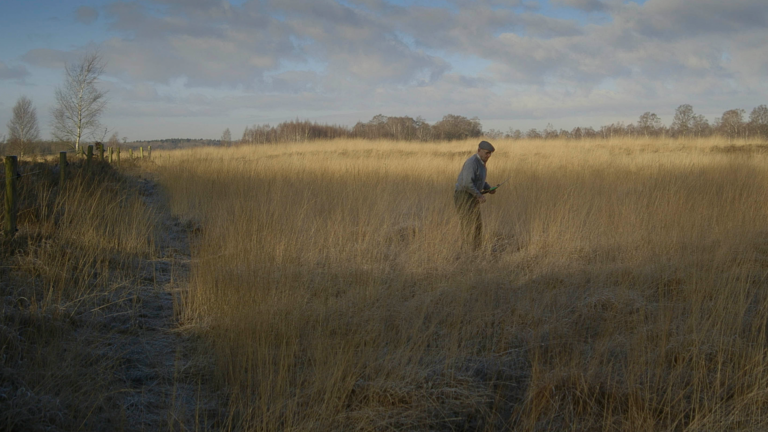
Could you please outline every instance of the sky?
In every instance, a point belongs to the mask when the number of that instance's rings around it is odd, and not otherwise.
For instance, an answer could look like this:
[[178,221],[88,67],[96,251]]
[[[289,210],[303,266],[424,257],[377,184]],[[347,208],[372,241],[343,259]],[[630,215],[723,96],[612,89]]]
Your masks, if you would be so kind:
[[55,89],[63,84],[65,64],[76,62],[89,50],[98,49],[107,67],[97,86],[107,92],[108,105],[101,119],[104,127],[129,141],[170,138],[219,138],[227,128],[237,140],[246,127],[297,119],[350,126],[378,115],[422,117],[431,124],[448,114],[479,118],[485,130],[564,128],[634,122],[646,111],[654,112],[670,125],[676,107],[687,103],[711,122],[729,108],[751,109],[768,101],[768,5],[762,0],[234,0],[3,0],[0,17],[0,138],[6,133],[13,106],[22,95],[32,99],[44,139],[49,137]]

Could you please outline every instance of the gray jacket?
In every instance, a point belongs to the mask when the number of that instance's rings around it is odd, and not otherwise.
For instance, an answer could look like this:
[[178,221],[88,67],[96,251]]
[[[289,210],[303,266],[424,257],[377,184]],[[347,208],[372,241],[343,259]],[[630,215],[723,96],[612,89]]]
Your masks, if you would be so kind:
[[482,196],[481,191],[485,189],[490,189],[490,185],[486,181],[487,170],[485,165],[480,158],[478,154],[475,154],[466,160],[459,174],[455,188],[455,191],[465,191],[480,198]]

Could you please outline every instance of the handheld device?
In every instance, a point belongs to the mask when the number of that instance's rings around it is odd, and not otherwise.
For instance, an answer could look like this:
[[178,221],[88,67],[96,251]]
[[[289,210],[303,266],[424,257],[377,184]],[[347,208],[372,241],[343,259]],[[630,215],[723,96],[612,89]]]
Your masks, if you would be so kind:
[[497,189],[502,185],[510,180],[510,178],[508,178],[508,179],[504,181],[489,189],[485,189],[481,191],[481,194],[486,194]]

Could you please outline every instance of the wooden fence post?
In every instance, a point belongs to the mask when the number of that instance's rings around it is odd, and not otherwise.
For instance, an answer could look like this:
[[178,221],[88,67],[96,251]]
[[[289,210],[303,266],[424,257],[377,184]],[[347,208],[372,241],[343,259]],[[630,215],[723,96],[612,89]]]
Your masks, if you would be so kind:
[[90,171],[92,166],[93,152],[93,145],[88,145],[87,149],[86,164],[86,168],[89,172]]
[[130,159],[133,159],[134,157],[133,147],[129,149]]
[[151,159],[151,145],[149,145],[148,148],[148,159]]
[[96,144],[99,154],[100,158],[101,159],[99,160],[103,162],[105,158],[104,155],[104,147],[103,143],[99,142],[97,142]]
[[117,147],[116,151],[117,161],[118,165],[120,162],[120,158],[121,148],[119,147]]
[[17,156],[5,156],[6,183],[5,208],[5,218],[4,231],[6,240],[12,238],[15,234],[17,229],[16,225],[17,221],[18,203],[17,172]]
[[59,166],[60,170],[59,187],[63,187],[64,184],[66,179],[67,163],[67,152],[65,151],[61,151],[60,154]]
[[108,150],[108,159],[110,164],[114,163],[113,162],[113,147],[109,147]]
[[143,161],[144,156],[143,147],[144,146],[140,147],[140,159],[142,159]]

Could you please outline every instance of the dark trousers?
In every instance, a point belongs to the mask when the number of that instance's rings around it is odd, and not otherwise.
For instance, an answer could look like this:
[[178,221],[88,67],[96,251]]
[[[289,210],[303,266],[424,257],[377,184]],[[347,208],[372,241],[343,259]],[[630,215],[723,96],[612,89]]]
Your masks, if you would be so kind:
[[482,220],[478,201],[474,195],[468,192],[462,191],[455,191],[454,196],[454,202],[460,219],[463,241],[465,247],[471,247],[475,252],[482,246]]

